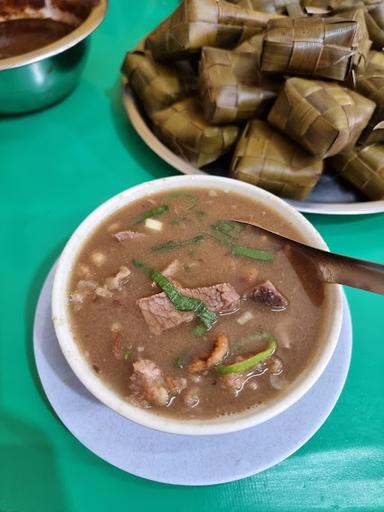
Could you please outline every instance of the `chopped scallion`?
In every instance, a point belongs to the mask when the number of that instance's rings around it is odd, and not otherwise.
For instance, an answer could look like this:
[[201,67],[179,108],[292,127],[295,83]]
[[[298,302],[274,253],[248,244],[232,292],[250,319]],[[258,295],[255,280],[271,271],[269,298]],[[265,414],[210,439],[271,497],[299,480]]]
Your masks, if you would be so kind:
[[204,324],[200,324],[196,326],[195,326],[193,330],[194,334],[197,336],[201,336],[207,332],[207,328]]
[[251,247],[242,246],[238,245],[233,245],[231,248],[232,255],[237,256],[258,260],[263,261],[273,261],[273,255],[272,251],[268,250],[262,250]]
[[182,356],[177,357],[175,363],[176,361],[176,366],[179,368],[184,368],[186,365],[186,356],[184,355],[180,355]]
[[139,214],[134,220],[134,224],[138,224],[141,223],[147,219],[158,216],[168,211],[169,209],[170,208],[166,205],[160,205]]
[[151,249],[154,251],[168,251],[177,249],[197,243],[205,239],[204,235],[199,234],[189,239],[183,240],[178,240],[170,241],[157,245],[153,246]]

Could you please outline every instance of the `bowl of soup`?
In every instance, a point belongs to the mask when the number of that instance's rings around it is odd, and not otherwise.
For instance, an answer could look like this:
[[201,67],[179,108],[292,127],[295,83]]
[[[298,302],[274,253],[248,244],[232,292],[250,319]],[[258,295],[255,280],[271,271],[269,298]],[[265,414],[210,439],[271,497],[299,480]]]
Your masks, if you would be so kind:
[[259,424],[281,413],[302,397],[318,379],[332,356],[340,333],[342,314],[342,293],[339,285],[323,284],[305,259],[295,257],[267,236],[262,236],[238,221],[247,221],[325,250],[327,246],[317,231],[300,213],[272,194],[251,185],[226,178],[194,175],[166,178],[138,185],[117,195],[92,212],[75,231],[61,254],[55,275],[52,298],[52,313],[56,334],[64,356],[79,379],[95,397],[121,415],[144,426],[171,433],[194,435],[218,434],[236,431]]

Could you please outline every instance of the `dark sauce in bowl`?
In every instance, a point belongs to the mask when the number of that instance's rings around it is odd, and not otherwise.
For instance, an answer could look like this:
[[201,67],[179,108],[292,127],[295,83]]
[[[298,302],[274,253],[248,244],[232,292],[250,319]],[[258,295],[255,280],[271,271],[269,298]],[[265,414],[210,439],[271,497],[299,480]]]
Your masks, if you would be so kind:
[[42,48],[60,39],[73,31],[75,27],[66,23],[48,18],[32,18],[28,19],[21,19],[5,21],[0,23],[0,59],[13,57]]

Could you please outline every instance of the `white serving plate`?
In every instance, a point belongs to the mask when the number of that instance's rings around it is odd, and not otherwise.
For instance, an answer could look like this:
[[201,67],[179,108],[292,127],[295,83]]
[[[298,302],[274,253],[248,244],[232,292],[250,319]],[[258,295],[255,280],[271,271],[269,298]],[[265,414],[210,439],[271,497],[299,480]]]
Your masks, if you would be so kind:
[[[234,481],[263,471],[279,463],[294,453],[312,437],[325,421],[335,405],[344,386],[350,362],[352,343],[352,325],[348,304],[344,296],[343,324],[336,349],[325,371],[317,382],[297,403],[281,414],[258,426],[230,434],[211,436],[189,436],[169,434],[144,427],[126,419],[101,403],[83,386],[69,366],[60,349],[51,318],[51,295],[55,268],[53,267],[46,279],[36,309],[33,334],[35,360],[42,385],[51,405],[62,422],[77,440],[102,459],[128,473],[158,482],[180,485],[210,485]],[[291,471],[300,465],[300,456],[291,459]],[[283,480],[287,473],[282,465],[281,473]]]

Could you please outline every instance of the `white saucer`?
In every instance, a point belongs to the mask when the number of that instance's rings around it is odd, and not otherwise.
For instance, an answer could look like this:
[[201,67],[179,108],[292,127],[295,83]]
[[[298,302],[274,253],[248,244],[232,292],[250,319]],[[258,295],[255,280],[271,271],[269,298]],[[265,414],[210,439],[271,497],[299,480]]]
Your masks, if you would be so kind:
[[61,353],[52,325],[50,301],[54,271],[53,267],[47,278],[41,293],[36,311],[34,327],[34,351],[37,368],[44,390],[53,408],[68,430],[86,447],[104,460],[125,471],[141,477],[159,482],[182,485],[206,485],[229,482],[258,473],[282,461],[297,450],[314,435],[324,422],[334,407],[344,385],[350,363],[352,340],[352,328],[349,308],[346,300],[341,334],[335,353],[321,378],[299,402],[277,417],[261,425],[240,432],[216,436],[185,436],[162,433],[138,425],[122,417],[105,406],[92,396],[75,376]]

